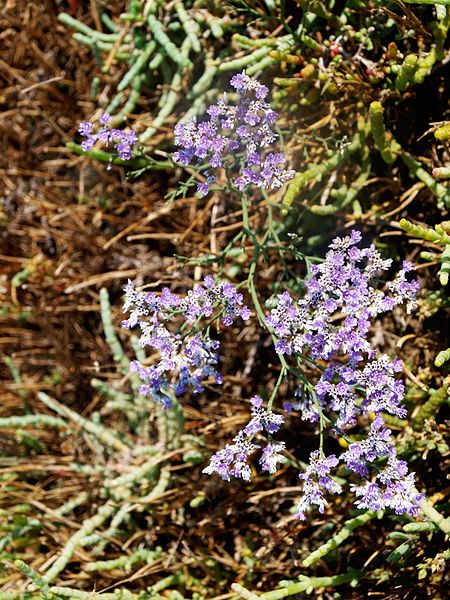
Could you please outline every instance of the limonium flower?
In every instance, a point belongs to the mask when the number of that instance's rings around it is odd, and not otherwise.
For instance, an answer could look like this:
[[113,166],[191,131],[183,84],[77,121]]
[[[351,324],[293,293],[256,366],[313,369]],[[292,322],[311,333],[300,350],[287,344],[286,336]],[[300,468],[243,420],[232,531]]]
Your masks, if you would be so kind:
[[[259,396],[255,396],[250,400],[252,407],[252,418],[249,422],[234,438],[232,444],[228,444],[211,457],[210,463],[202,472],[208,474],[216,473],[223,479],[229,481],[232,477],[241,478],[248,482],[251,478],[251,469],[248,462],[250,454],[261,447],[253,443],[253,439],[257,433],[262,432],[272,435],[279,430],[284,421],[284,417],[263,408],[263,399]],[[284,457],[281,453],[285,448],[284,442],[278,442],[274,443],[270,441],[263,449],[260,461],[262,468],[272,474],[276,472],[278,463],[284,461]]]
[[387,465],[376,477],[375,481],[371,480],[366,480],[358,485],[352,485],[351,489],[357,497],[355,504],[358,508],[374,510],[389,508],[397,514],[401,515],[406,513],[412,516],[417,516],[420,508],[420,504],[424,498],[424,495],[417,492],[414,479],[414,473],[408,473],[408,467],[406,462],[397,459],[395,452],[391,452]]
[[278,463],[282,463],[285,462],[285,458],[283,454],[285,447],[285,442],[281,441],[282,442],[269,442],[264,448],[259,462],[263,470],[267,471],[271,474],[276,473]]
[[339,460],[334,454],[327,457],[321,455],[319,451],[313,451],[310,456],[309,465],[304,473],[300,474],[300,478],[303,482],[303,494],[297,506],[296,516],[302,520],[306,519],[306,513],[310,510],[313,505],[317,506],[320,513],[324,512],[327,502],[324,496],[324,492],[339,494],[342,492],[342,487],[338,484],[329,476],[332,469],[339,464]]
[[175,128],[175,144],[181,149],[174,153],[174,161],[184,165],[209,165],[211,169],[205,172],[206,182],[199,184],[197,191],[202,195],[207,195],[210,185],[216,181],[215,171],[223,167],[234,175],[233,183],[242,192],[250,186],[266,189],[278,188],[294,177],[295,171],[283,169],[287,159],[283,153],[269,150],[279,136],[272,130],[278,115],[265,100],[269,89],[243,72],[231,78],[230,85],[236,90],[238,97],[237,104],[232,104],[225,92],[218,102],[207,109],[209,120],[198,122],[194,116],[186,123],[177,124]]
[[[376,287],[376,278],[384,271],[390,268],[392,261],[383,259],[374,246],[360,250],[356,245],[361,239],[361,233],[354,230],[350,236],[334,240],[324,262],[311,267],[312,278],[305,282],[307,290],[306,295],[299,302],[294,302],[289,293],[285,292],[278,297],[278,305],[267,318],[268,325],[272,327],[279,340],[276,349],[281,354],[301,353],[307,348],[314,359],[329,360],[340,354],[348,354],[351,359],[357,360],[361,353],[373,354],[368,337],[371,318],[391,310],[398,304],[405,302],[409,313],[417,304],[415,298],[420,284],[416,281],[408,282],[405,278],[405,265],[391,283],[387,285],[388,293]],[[342,315],[342,319],[336,320],[335,315]]]
[[[335,481],[332,471],[341,465],[360,481],[351,485],[351,489],[356,495],[356,507],[374,510],[390,508],[398,514],[416,515],[423,497],[414,486],[414,473],[408,473],[407,463],[398,459],[392,435],[383,418],[385,413],[404,418],[407,412],[402,405],[404,386],[398,375],[402,370],[402,362],[396,359],[392,360],[385,354],[378,356],[369,339],[371,320],[405,302],[408,313],[415,307],[419,283],[406,279],[413,266],[406,262],[392,280],[380,286],[379,277],[391,267],[392,260],[384,260],[374,246],[358,248],[362,235],[354,230],[350,236],[333,240],[323,263],[312,266],[312,277],[305,282],[306,290],[304,297],[295,301],[287,291],[279,295],[277,305],[265,319],[275,335],[277,352],[288,360],[291,355],[301,361],[305,355],[325,365],[315,383],[297,386],[296,401],[288,404],[288,408],[298,410],[302,418],[312,422],[322,420],[322,427],[330,426],[334,433],[341,435],[364,419],[370,423],[368,436],[356,442],[350,442],[346,451],[339,456],[325,454],[323,448],[312,452],[305,472],[300,475],[303,490],[297,508],[297,516],[302,520],[314,506],[323,514],[328,503],[327,495],[341,493],[343,487]],[[251,439],[264,430],[269,435],[279,431],[284,418],[264,410],[258,396],[252,400],[252,419],[234,439],[233,449],[245,442],[245,452],[239,452],[239,476],[249,480],[251,470],[247,467],[250,454],[257,449]],[[236,454],[227,447],[215,454],[204,473],[216,472],[225,479],[236,476]],[[275,472],[277,462],[283,459],[284,443],[270,440],[261,457],[260,464],[271,473]]]
[[86,138],[81,145],[84,152],[92,149],[97,141],[103,142],[108,149],[111,145],[121,160],[129,160],[132,155],[132,148],[138,141],[137,135],[132,130],[128,132],[110,127],[111,118],[108,113],[102,113],[99,118],[99,125],[102,127],[94,127],[94,124],[88,121],[83,121],[79,126],[78,131],[82,136]]
[[[123,326],[127,328],[138,326],[141,331],[139,342],[142,347],[150,346],[159,353],[160,358],[158,362],[148,367],[141,364],[137,361],[132,361],[130,368],[138,374],[143,383],[140,389],[140,393],[162,403],[166,406],[170,405],[170,395],[178,396],[189,390],[197,394],[203,390],[203,381],[212,376],[217,384],[222,383],[222,378],[217,369],[219,341],[212,339],[208,333],[198,331],[198,325],[201,319],[220,319],[223,326],[230,326],[236,318],[249,319],[250,312],[243,302],[243,295],[232,285],[226,282],[216,282],[212,276],[206,276],[203,285],[198,285],[184,297],[172,293],[167,287],[159,294],[136,291],[133,284],[130,280],[125,289],[124,312],[130,312],[130,317],[123,322]],[[186,333],[182,335],[183,323]]]
[[[327,503],[323,492],[340,493],[340,489],[328,475],[314,478],[311,474],[324,465],[335,467],[342,461],[347,469],[364,480],[352,488],[358,498],[356,506],[373,509],[391,508],[398,513],[407,512],[412,515],[417,513],[421,499],[414,487],[414,475],[405,472],[405,463],[397,459],[391,432],[385,425],[382,413],[389,413],[401,418],[406,417],[406,410],[401,405],[404,395],[404,385],[396,376],[402,369],[401,360],[392,360],[386,355],[377,356],[369,340],[371,319],[394,308],[397,304],[406,303],[408,313],[415,307],[419,282],[407,280],[406,275],[412,268],[407,262],[393,279],[381,289],[376,278],[391,267],[392,260],[384,260],[374,246],[360,249],[357,245],[362,235],[354,230],[349,237],[334,239],[322,264],[313,266],[311,279],[306,282],[306,295],[296,303],[287,292],[279,296],[279,305],[268,315],[267,322],[273,329],[278,339],[276,349],[278,353],[288,355],[310,354],[313,359],[319,359],[328,363],[320,378],[298,406],[303,418],[317,422],[324,412],[333,423],[336,430],[340,432],[356,424],[358,418],[375,414],[367,438],[349,445],[349,449],[338,458],[312,453],[308,469],[302,474],[303,492],[297,511],[300,518],[304,518],[308,510],[315,504],[322,513]],[[376,476],[375,462],[388,459],[390,477],[384,476],[382,471]]]

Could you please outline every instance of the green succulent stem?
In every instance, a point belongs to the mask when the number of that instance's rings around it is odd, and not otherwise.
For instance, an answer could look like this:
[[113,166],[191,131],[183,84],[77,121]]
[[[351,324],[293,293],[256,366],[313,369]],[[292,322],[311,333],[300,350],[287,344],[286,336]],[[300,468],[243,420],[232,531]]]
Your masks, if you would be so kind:
[[448,385],[443,385],[430,396],[429,400],[422,405],[412,422],[412,426],[415,431],[419,431],[423,429],[424,424],[427,419],[434,419],[441,406],[449,399]]
[[367,511],[345,522],[343,528],[326,542],[304,559],[301,564],[305,569],[326,556],[340,545],[351,536],[352,532],[357,528],[365,525],[377,515],[371,511]]
[[398,156],[401,149],[399,144],[395,140],[390,133],[386,131],[384,120],[384,110],[382,105],[379,101],[375,101],[370,104],[369,110],[369,114],[372,136],[377,147],[384,161],[388,164],[392,164]]

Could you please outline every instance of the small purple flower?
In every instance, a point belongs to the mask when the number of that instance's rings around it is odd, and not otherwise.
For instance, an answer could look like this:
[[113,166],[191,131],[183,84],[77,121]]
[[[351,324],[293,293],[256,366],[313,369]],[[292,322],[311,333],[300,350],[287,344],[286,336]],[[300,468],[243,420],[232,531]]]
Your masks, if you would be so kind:
[[250,166],[256,166],[260,164],[260,157],[258,153],[256,152],[249,152],[247,156],[247,164]]
[[111,138],[110,131],[109,127],[106,126],[101,128],[97,131],[97,139],[107,145],[110,143]]
[[301,497],[297,506],[297,517],[302,520],[306,520],[306,514],[310,511],[313,506],[317,506],[320,513],[324,513],[326,507],[328,503],[324,496],[324,492],[335,494],[340,494],[343,488],[329,476],[331,469],[335,467],[339,462],[335,455],[325,456],[318,451],[311,452],[309,464],[305,472],[299,476],[303,483],[303,492]]
[[[250,132],[247,126],[243,125],[242,125],[238,127],[237,127],[236,131],[237,135],[241,138],[245,138],[249,136],[250,134]],[[236,146],[239,147],[239,143],[237,142],[233,142],[238,145]]]
[[[395,305],[406,302],[409,307],[414,305],[419,283],[415,281],[410,282],[406,281],[404,269],[400,271],[394,280],[386,285],[386,291],[376,288],[376,278],[391,265],[391,260],[383,260],[374,247],[359,249],[357,253],[350,251],[361,238],[360,232],[353,232],[350,236],[335,239],[331,245],[324,262],[313,266],[311,279],[306,282],[307,290],[305,296],[295,305],[285,306],[281,301],[277,308],[272,310],[267,320],[276,333],[277,337],[282,339],[298,353],[309,349],[313,358],[329,361],[335,356],[346,355],[358,362],[362,361],[361,354],[369,355],[372,350],[368,339],[370,318],[392,309]],[[278,162],[281,158],[273,154],[270,159],[271,164]],[[279,345],[280,350],[287,346]],[[346,378],[350,377],[347,370]],[[400,389],[393,393],[398,394]]]
[[208,194],[209,190],[209,184],[206,182],[204,182],[197,185],[197,193],[202,196],[206,196]]
[[96,141],[96,137],[94,136],[88,136],[87,139],[82,142],[81,146],[84,152],[88,152],[87,151],[92,149],[95,144]]
[[251,436],[260,431],[266,430],[265,431],[270,434],[276,433],[284,422],[283,416],[274,414],[272,411],[266,411],[262,406],[262,400],[259,396],[255,396],[251,399],[252,409],[252,420],[244,427],[243,431],[247,436]]
[[278,463],[281,463],[285,461],[285,457],[281,454],[285,449],[285,442],[279,442],[275,443],[269,442],[263,449],[261,457],[259,462],[263,470],[267,471],[272,474],[276,473]]
[[245,481],[250,481],[251,477],[251,470],[248,461],[248,457],[259,447],[246,440],[241,431],[233,440],[233,444],[227,444],[225,448],[219,451],[211,457],[210,463],[202,472],[209,475],[215,472],[226,481],[230,481],[231,477],[241,478]]
[[249,111],[245,113],[244,119],[245,123],[249,124],[249,125],[253,126],[257,125],[260,121],[261,120],[257,113]]
[[[207,474],[217,473],[224,479],[229,480],[231,476],[250,481],[251,471],[247,462],[249,454],[260,448],[252,442],[254,436],[264,431],[271,435],[279,430],[284,420],[281,415],[276,415],[270,411],[266,411],[263,407],[263,402],[261,396],[253,396],[250,401],[252,405],[252,419],[238,434],[233,440],[234,444],[227,444],[225,448],[219,451],[211,458],[210,465],[202,471]],[[272,474],[276,472],[278,463],[285,461],[282,453],[285,449],[285,442],[276,442],[270,441],[263,449],[259,462],[262,468]]]
[[231,77],[230,83],[233,87],[239,91],[245,89],[246,79],[246,77],[244,73],[233,76],[232,79]]
[[255,90],[255,95],[258,100],[264,100],[264,99],[267,95],[269,93],[269,89],[265,86],[263,85],[259,85]]
[[111,122],[111,116],[107,113],[102,113],[99,118],[99,123],[103,125],[106,125]]
[[127,142],[123,141],[116,145],[116,149],[118,153],[120,158],[123,160],[129,160],[131,157],[131,148]]
[[80,123],[78,130],[79,133],[84,136],[89,136],[92,132],[94,127],[92,123],[87,121],[84,121]]

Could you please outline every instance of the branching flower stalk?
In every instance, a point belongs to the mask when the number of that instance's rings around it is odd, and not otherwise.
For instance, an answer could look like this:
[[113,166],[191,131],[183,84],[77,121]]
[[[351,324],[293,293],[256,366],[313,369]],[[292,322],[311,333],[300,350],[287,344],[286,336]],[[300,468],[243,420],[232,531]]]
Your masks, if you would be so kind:
[[[391,267],[392,260],[384,260],[374,246],[360,249],[361,234],[354,230],[349,237],[334,239],[323,263],[310,265],[305,295],[296,301],[287,290],[277,296],[277,306],[266,315],[259,298],[256,282],[259,257],[265,255],[271,238],[280,243],[273,227],[269,228],[260,241],[250,225],[249,210],[252,188],[262,191],[279,187],[295,174],[282,168],[286,160],[283,154],[265,150],[277,139],[271,127],[277,116],[265,99],[269,90],[244,73],[233,76],[230,83],[238,93],[238,105],[231,105],[226,94],[207,110],[210,120],[198,123],[194,118],[175,127],[175,143],[180,148],[173,157],[181,164],[192,165],[205,170],[206,182],[198,184],[198,193],[205,196],[216,179],[217,170],[223,167],[231,193],[240,192],[243,220],[243,229],[234,239],[243,245],[248,238],[254,246],[246,283],[260,326],[269,332],[282,365],[266,409],[259,394],[251,398],[251,419],[224,449],[218,451],[204,470],[207,474],[218,473],[225,481],[232,478],[251,479],[250,456],[259,449],[259,463],[263,470],[273,474],[284,460],[285,442],[273,439],[284,423],[284,416],[272,411],[282,381],[296,381],[298,401],[291,404],[304,419],[319,426],[319,447],[310,454],[309,464],[301,475],[303,493],[297,508],[297,516],[303,520],[314,506],[323,514],[328,502],[324,494],[340,494],[343,488],[333,473],[337,467],[348,471],[358,508],[374,511],[389,508],[400,514],[417,515],[422,498],[414,486],[414,475],[397,455],[391,432],[384,421],[383,413],[403,419],[407,411],[401,406],[405,388],[396,375],[402,370],[401,362],[385,355],[377,356],[369,341],[371,320],[405,302],[409,313],[415,306],[419,283],[406,278],[413,266],[406,262],[396,276],[382,288],[379,282],[380,276]],[[210,324],[203,319],[220,320],[227,327],[237,318],[249,319],[251,313],[234,286],[207,275],[203,284],[196,287],[183,298],[164,289],[160,296],[135,291],[131,282],[127,285],[125,308],[131,315],[124,324],[128,327],[139,326],[142,332],[140,343],[159,351],[161,358],[156,365],[145,367],[134,361],[133,368],[144,382],[141,392],[168,406],[167,396],[203,391],[202,381],[212,375],[218,385],[223,381],[217,370],[219,341],[210,339]],[[328,435],[345,437],[348,449],[339,456],[326,453]],[[346,433],[365,421],[369,427],[367,438],[353,443]],[[306,362],[317,374],[304,375],[302,365]],[[268,439],[262,448],[257,441],[263,434]]]
[[[415,307],[418,282],[406,280],[406,274],[413,268],[407,262],[394,279],[386,284],[387,291],[378,288],[376,282],[380,274],[391,266],[391,260],[383,260],[374,247],[360,249],[356,246],[361,239],[359,232],[352,232],[351,237],[334,239],[324,263],[312,266],[312,278],[306,282],[307,291],[305,297],[295,303],[288,292],[279,295],[278,305],[264,320],[273,331],[276,339],[275,348],[287,367],[282,370],[283,377],[289,368],[286,358],[293,356],[296,360],[308,353],[313,360],[327,361],[328,365],[315,383],[309,382],[305,385],[302,400],[296,407],[306,420],[319,423],[319,449],[311,454],[309,468],[300,476],[304,483],[304,492],[298,507],[298,516],[303,519],[314,504],[323,513],[327,504],[324,492],[341,494],[342,488],[331,476],[331,471],[341,463],[363,481],[353,485],[352,489],[357,495],[357,507],[373,510],[390,507],[398,513],[417,514],[422,497],[415,489],[413,475],[408,473],[406,463],[397,458],[390,431],[385,425],[382,412],[402,417],[406,414],[400,404],[404,391],[403,384],[394,377],[401,369],[400,361],[392,361],[386,356],[377,357],[368,340],[370,319],[406,301],[409,312]],[[266,429],[262,424],[257,431],[246,426],[225,449],[218,452],[212,459],[206,473],[216,472],[226,480],[233,476],[248,479],[250,472],[248,465],[249,455],[259,447],[252,442],[255,432]],[[326,427],[339,434],[356,425],[357,419],[374,413],[367,440],[350,443],[347,450],[339,458],[333,454],[326,456],[324,449]],[[381,468],[376,464],[380,459],[388,462]]]

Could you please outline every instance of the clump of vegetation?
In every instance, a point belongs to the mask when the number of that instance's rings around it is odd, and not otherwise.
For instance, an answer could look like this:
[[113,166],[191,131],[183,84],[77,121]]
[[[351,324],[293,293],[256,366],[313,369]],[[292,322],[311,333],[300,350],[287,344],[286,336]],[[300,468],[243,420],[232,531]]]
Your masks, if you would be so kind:
[[312,594],[318,598],[359,598],[364,595],[444,598],[448,583],[448,487],[445,475],[449,452],[449,187],[448,31],[450,15],[445,3],[275,0],[86,2],[45,3],[45,10],[20,0],[6,3],[2,76],[6,83],[1,99],[7,119],[0,124],[9,163],[3,171],[1,306],[4,398],[0,412],[0,598],[261,598],[268,600]]

